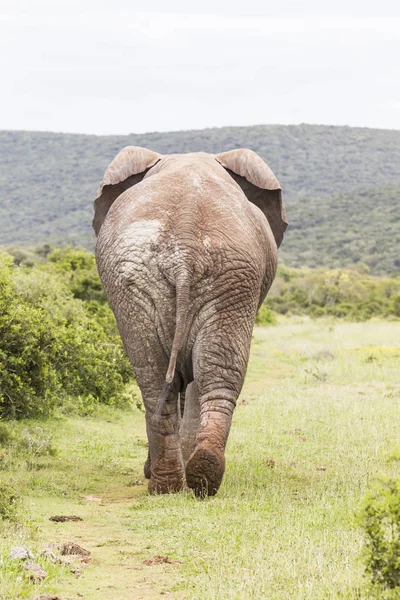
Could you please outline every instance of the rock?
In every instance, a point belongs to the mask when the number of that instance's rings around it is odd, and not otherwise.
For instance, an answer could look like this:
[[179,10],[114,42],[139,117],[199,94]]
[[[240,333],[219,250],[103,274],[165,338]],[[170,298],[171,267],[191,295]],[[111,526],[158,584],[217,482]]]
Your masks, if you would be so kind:
[[47,574],[45,570],[39,565],[30,561],[25,564],[25,567],[29,574],[29,578],[34,582],[37,583],[42,582],[45,578]]
[[41,552],[41,556],[42,556],[48,560],[55,563],[59,563],[61,562],[61,558],[59,555],[59,549],[57,546],[49,545],[44,548],[45,549]]
[[22,547],[15,547],[10,550],[10,554],[9,555],[11,559],[24,560],[31,559],[35,558],[33,554],[30,550],[25,548],[21,546]]
[[60,550],[62,556],[70,555],[73,555],[83,557],[89,557],[91,553],[77,544],[73,542],[68,542],[63,544]]

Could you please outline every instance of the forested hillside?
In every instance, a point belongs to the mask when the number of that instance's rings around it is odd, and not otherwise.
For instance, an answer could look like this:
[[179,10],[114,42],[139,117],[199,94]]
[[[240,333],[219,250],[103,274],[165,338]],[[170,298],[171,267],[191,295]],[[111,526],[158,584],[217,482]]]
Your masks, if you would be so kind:
[[92,204],[98,184],[107,165],[120,148],[128,144],[145,146],[162,153],[200,151],[214,153],[240,147],[250,147],[265,159],[281,181],[290,224],[280,254],[287,265],[340,266],[364,261],[375,273],[398,272],[400,268],[398,253],[400,242],[400,131],[307,125],[291,126],[263,126],[226,128],[182,132],[119,136],[98,136],[29,132],[0,131],[0,151],[2,159],[0,169],[0,244],[36,245],[46,242],[61,243],[74,242],[92,248],[95,241],[91,231]]
[[291,205],[289,210],[291,226],[282,245],[281,258],[286,264],[298,267],[305,265],[312,267],[319,266],[340,267],[361,262],[368,265],[373,273],[400,273],[400,185],[387,187],[369,188],[323,196],[306,197]]

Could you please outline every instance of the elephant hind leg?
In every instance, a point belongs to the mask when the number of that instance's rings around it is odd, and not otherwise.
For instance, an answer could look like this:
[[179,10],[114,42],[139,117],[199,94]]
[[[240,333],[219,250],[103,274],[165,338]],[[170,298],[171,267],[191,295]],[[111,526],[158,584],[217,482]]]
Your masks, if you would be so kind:
[[194,449],[186,465],[186,480],[188,487],[194,490],[195,495],[199,497],[213,496],[217,493],[222,481],[225,469],[225,458],[224,454],[237,394],[227,389],[218,389],[201,397],[200,398],[201,411],[199,429],[196,437]]
[[144,475],[149,481],[149,493],[167,493],[179,491],[184,488],[185,476],[180,444],[178,409],[178,394],[171,392],[160,415],[154,409],[155,402],[144,402],[149,406],[146,410],[146,421],[149,444],[148,456],[144,465]]
[[[146,416],[146,425],[149,449],[149,455],[145,465],[145,476],[149,478],[148,488],[151,493],[167,493],[181,490],[185,483],[185,474],[179,436],[178,393],[181,386],[180,375],[176,371],[176,376],[168,390],[168,394],[161,406],[159,401],[165,387],[165,381],[168,365],[166,350],[172,343],[173,333],[172,328],[163,330],[161,326],[157,329],[157,324],[161,319],[156,310],[156,306],[151,295],[146,295],[145,290],[153,287],[153,275],[141,270],[135,274],[141,287],[136,287],[136,280],[120,288],[120,297],[115,296],[113,307],[126,351],[133,368],[142,395]],[[168,298],[170,293],[169,289],[160,288],[157,293]],[[168,309],[162,318],[168,321]]]
[[146,404],[146,398],[144,398],[146,409],[146,423],[149,442],[150,462],[148,466],[150,471],[149,486],[150,493],[168,493],[180,491],[184,488],[185,474],[180,442],[178,416],[178,393],[171,391],[160,415],[155,409],[157,402],[157,398],[149,399]]
[[[181,425],[180,432],[182,436],[182,421],[184,412],[185,402],[185,392],[180,392],[179,397],[179,403],[178,405],[180,410],[180,414],[178,414],[178,420]],[[144,465],[144,470],[143,468],[145,478],[150,479],[151,477],[151,460],[150,449],[149,449],[147,458]],[[183,445],[184,445],[182,440],[182,454],[183,452]],[[185,456],[183,456],[183,457],[185,461]],[[194,438],[193,441],[194,443]]]
[[157,342],[150,344],[143,334],[142,352],[138,353],[131,352],[128,345],[128,355],[131,360],[139,387],[141,391],[146,414],[146,425],[149,448],[148,456],[144,468],[144,474],[149,480],[148,488],[151,493],[167,493],[180,491],[184,488],[185,474],[179,437],[178,396],[179,382],[172,386],[160,412],[157,409],[165,380],[165,359]]
[[201,331],[197,339],[193,354],[197,358],[193,368],[196,383],[200,416],[194,447],[185,468],[187,485],[194,490],[196,495],[201,497],[215,495],[221,484],[225,468],[225,449],[231,425],[232,418],[237,399],[243,384],[250,349],[253,313],[240,318],[237,314],[231,321],[222,320],[216,323],[212,322]]

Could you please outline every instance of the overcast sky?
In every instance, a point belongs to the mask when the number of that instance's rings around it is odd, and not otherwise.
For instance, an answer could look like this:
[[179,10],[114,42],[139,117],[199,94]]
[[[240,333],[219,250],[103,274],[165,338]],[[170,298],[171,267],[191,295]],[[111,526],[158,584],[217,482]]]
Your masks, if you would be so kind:
[[133,0],[0,0],[0,63],[2,71],[0,129],[23,129],[105,134],[176,130],[231,125],[314,123],[400,129],[400,1],[338,0],[274,0],[244,1],[224,0],[137,2]]

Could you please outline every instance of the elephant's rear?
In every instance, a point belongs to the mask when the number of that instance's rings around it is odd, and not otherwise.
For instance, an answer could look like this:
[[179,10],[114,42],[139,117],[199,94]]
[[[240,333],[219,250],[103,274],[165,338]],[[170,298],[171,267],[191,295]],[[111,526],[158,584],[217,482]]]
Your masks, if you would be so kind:
[[[149,443],[149,455],[145,469],[150,491],[167,492],[180,490],[184,481],[200,495],[217,493],[225,468],[224,452],[234,408],[244,380],[248,360],[254,316],[275,275],[277,252],[286,225],[279,184],[261,158],[246,150],[212,156],[203,154],[163,157],[143,149],[127,148],[118,155],[107,171],[99,190],[94,226],[99,232],[96,252],[100,275],[116,317],[121,335],[141,389],[146,410],[146,421]],[[181,427],[178,418],[178,391],[186,398]]]
[[[233,326],[245,328],[247,333],[240,332],[240,338],[248,339],[262,292],[267,269],[266,246],[270,245],[272,260],[275,265],[276,246],[267,223],[263,223],[235,184],[228,185],[223,177],[207,180],[207,169],[198,169],[195,174],[187,169],[180,174],[180,192],[168,196],[168,177],[159,177],[161,185],[155,190],[150,179],[121,195],[100,231],[96,252],[100,275],[116,317],[120,331],[135,371],[146,355],[149,347],[144,338],[151,337],[156,340],[162,351],[163,359],[162,369],[168,384],[172,383],[176,367],[185,385],[193,375],[192,354],[195,342],[207,336],[210,349],[223,344]],[[241,363],[247,362],[247,351],[242,352],[240,339],[235,346],[241,357]]]

